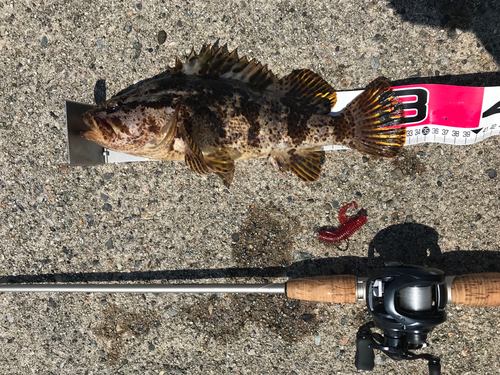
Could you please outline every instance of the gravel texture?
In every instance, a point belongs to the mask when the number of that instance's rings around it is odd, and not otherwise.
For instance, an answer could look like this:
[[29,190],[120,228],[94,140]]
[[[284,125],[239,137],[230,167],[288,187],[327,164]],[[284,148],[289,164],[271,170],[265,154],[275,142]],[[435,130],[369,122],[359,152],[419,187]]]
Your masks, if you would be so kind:
[[[278,282],[294,277],[334,273],[353,273],[363,277],[385,261],[398,260],[441,268],[450,273],[500,271],[499,189],[500,146],[498,137],[467,147],[430,144],[408,147],[395,161],[370,159],[354,151],[329,152],[320,181],[310,185],[279,175],[262,160],[237,162],[234,184],[228,192],[215,176],[200,177],[188,171],[182,163],[153,162],[87,167],[67,167],[64,99],[93,104],[95,87],[106,85],[108,97],[134,83],[160,73],[179,56],[186,56],[192,48],[219,39],[243,54],[267,64],[279,77],[299,68],[311,68],[340,90],[359,89],[381,74],[397,82],[432,82],[471,85],[500,85],[499,4],[497,0],[355,1],[157,1],[87,2],[0,0],[0,206],[0,281],[114,281],[161,282]],[[369,317],[363,305],[337,305],[289,300],[280,296],[246,295],[17,294],[0,294],[0,372],[6,374],[294,374],[354,374],[355,338],[358,327]],[[500,372],[499,308],[469,308],[450,305],[447,320],[429,336],[430,347],[424,351],[442,356],[443,374],[490,374]],[[337,209],[352,199],[368,211],[368,223],[352,237],[346,250],[317,242],[317,229],[326,225],[337,225]],[[427,374],[427,366],[423,361],[395,362],[377,354],[374,374]]]

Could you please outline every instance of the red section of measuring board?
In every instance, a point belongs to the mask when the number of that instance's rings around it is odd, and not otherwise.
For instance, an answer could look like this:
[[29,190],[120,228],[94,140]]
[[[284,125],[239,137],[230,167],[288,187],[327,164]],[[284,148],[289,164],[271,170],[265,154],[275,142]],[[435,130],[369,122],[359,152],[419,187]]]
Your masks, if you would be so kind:
[[417,85],[397,86],[393,88],[404,104],[406,121],[405,126],[407,127],[425,125],[437,125],[464,128],[477,128],[480,123],[484,91],[483,87],[468,87],[431,84]]

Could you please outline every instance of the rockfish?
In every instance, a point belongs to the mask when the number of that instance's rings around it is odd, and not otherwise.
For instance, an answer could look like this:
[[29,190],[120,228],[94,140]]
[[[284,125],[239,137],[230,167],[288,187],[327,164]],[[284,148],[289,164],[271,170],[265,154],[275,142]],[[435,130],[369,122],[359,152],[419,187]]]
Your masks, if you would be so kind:
[[271,164],[283,173],[290,171],[304,181],[311,182],[318,180],[324,160],[323,146],[341,144],[370,155],[381,157],[395,157],[405,143],[406,131],[404,127],[393,127],[404,123],[403,106],[385,78],[376,79],[340,113],[333,116],[329,115],[336,102],[336,92],[323,78],[308,69],[296,70],[279,80],[267,67],[255,61],[238,57],[236,50],[230,53],[226,46],[220,47],[217,42],[212,46],[204,46],[198,55],[193,49],[186,62],[181,62],[178,57],[168,76],[152,80],[129,92],[116,96],[84,114],[83,119],[90,130],[81,134],[87,139],[108,149],[151,159],[184,160],[192,170],[203,174],[212,172],[219,176],[227,188],[232,183],[236,160],[255,158],[268,158]]

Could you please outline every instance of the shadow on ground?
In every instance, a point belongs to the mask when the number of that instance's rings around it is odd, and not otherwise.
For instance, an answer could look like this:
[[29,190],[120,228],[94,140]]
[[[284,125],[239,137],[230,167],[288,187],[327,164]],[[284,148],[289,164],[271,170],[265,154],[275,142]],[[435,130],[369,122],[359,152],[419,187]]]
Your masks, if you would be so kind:
[[475,33],[485,50],[489,52],[498,63],[500,63],[500,30],[498,27],[498,21],[500,18],[500,2],[497,0],[391,0],[390,5],[404,20],[412,23],[429,25],[433,27],[445,28],[448,38],[456,38],[458,34],[457,30],[465,31],[469,30]]
[[284,277],[292,278],[336,274],[353,274],[359,276],[367,276],[376,269],[383,266],[387,262],[399,262],[441,269],[448,275],[456,275],[469,273],[492,272],[500,272],[500,252],[483,250],[479,251],[463,250],[458,249],[454,251],[442,253],[438,245],[439,234],[432,228],[421,224],[411,223],[392,225],[382,230],[374,237],[369,246],[367,257],[346,256],[333,258],[310,259],[294,263],[288,266],[227,268],[211,269],[165,270],[159,271],[113,272],[71,273],[9,276],[0,276],[0,283],[80,282],[150,281],[155,280],[186,280],[224,278],[245,278],[256,277],[261,278]]

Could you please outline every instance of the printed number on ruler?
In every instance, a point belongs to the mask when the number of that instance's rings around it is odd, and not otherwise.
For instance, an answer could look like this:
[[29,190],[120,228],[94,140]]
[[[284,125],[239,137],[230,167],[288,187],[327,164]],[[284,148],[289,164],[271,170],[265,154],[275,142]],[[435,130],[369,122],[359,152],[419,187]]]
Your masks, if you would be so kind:
[[482,113],[482,118],[485,118],[496,114],[500,114],[500,101],[498,101],[492,106],[488,109]]
[[405,124],[418,124],[422,122],[428,118],[429,109],[428,106],[429,96],[429,92],[426,88],[420,87],[414,87],[416,88],[397,89],[395,90],[398,96],[402,99],[405,112]]
[[457,145],[470,145],[476,143],[494,135],[500,134],[500,127],[496,124],[478,129],[466,129],[446,126],[434,125],[430,125],[412,126],[407,129],[407,140],[405,145],[411,145],[421,143],[441,143]]

